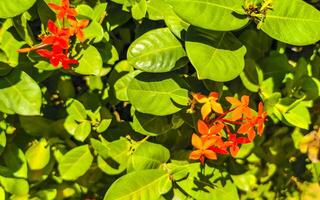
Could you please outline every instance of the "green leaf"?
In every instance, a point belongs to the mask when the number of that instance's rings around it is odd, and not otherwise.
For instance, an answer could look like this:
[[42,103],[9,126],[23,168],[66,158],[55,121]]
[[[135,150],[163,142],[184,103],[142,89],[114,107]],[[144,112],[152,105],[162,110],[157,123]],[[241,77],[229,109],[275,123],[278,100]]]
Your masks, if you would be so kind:
[[74,138],[79,141],[83,142],[89,135],[91,131],[91,126],[90,122],[86,120],[86,121],[81,122],[77,127],[75,130],[74,134]]
[[265,32],[270,36],[282,42],[287,43],[293,45],[307,45],[312,44],[320,40],[320,12],[315,8],[309,4],[301,0],[274,0],[271,5],[272,9],[268,10],[265,18],[262,23],[261,29]]
[[111,185],[106,194],[103,200],[157,200],[162,195],[166,193],[171,189],[172,185],[169,175],[165,171],[157,169],[150,170],[146,170],[134,172],[125,175],[121,177]]
[[6,1],[0,1],[0,18],[8,18],[16,16],[22,13],[32,7],[36,0],[12,0],[8,1],[4,0]]
[[23,151],[14,144],[11,144],[7,146],[3,154],[3,156],[6,166],[12,171],[12,175],[17,178],[27,178],[28,170],[27,161]]
[[140,70],[136,70],[134,71],[129,73],[123,76],[116,81],[114,85],[115,94],[117,99],[121,101],[128,101],[129,99],[128,100],[127,90],[130,83],[136,75],[140,74],[141,72]]
[[239,39],[245,46],[247,50],[246,57],[250,58],[251,59],[257,60],[265,56],[270,49],[272,44],[272,38],[271,38],[264,33],[264,32],[252,29],[247,29],[240,35]]
[[22,115],[40,115],[40,109],[42,101],[41,97],[41,93],[40,89],[38,85],[29,75],[22,71],[14,70],[7,76],[1,78],[0,83],[0,111],[10,114],[14,114],[16,113]]
[[[1,49],[5,52],[6,58],[7,59],[2,60],[1,58],[1,61],[11,66],[12,67],[16,67],[19,63],[19,58],[20,56],[18,52],[16,51],[19,49],[25,44],[25,42],[17,40],[15,35],[12,32],[14,31],[5,31],[0,37],[0,49]],[[0,7],[1,9],[1,5]]]
[[181,67],[181,65],[178,61],[185,56],[185,52],[181,44],[170,31],[168,28],[160,28],[148,32],[144,34],[133,42],[130,46],[127,53],[127,58],[130,64],[131,64],[136,68],[146,72],[168,72],[178,67]]
[[309,126],[311,123],[311,117],[309,112],[305,105],[301,102],[299,104],[290,109],[286,112],[282,112],[283,115],[286,121],[290,123],[292,126],[296,126],[300,128],[308,130]]
[[232,199],[235,200],[239,199],[238,194],[236,187],[232,182],[225,171],[217,169],[207,166],[206,167],[204,172],[200,172],[200,164],[191,164],[185,169],[189,172],[188,176],[180,181],[177,181],[177,183],[184,191],[195,199],[211,199],[228,200]]
[[178,77],[158,74],[153,74],[141,73],[132,80],[129,85],[128,90],[128,97],[131,103],[139,112],[161,116],[166,115],[172,114],[182,109],[182,106],[186,106],[188,102],[188,90],[181,88],[179,84],[182,80]]
[[255,62],[254,60],[250,59],[246,59],[245,62],[245,67],[243,72],[241,72],[240,77],[243,84],[248,90],[254,92],[258,92],[260,88],[260,83],[262,83],[263,79],[263,75],[262,71],[259,67]]
[[89,169],[93,160],[93,157],[90,152],[89,147],[88,145],[82,145],[84,146],[79,146],[74,148],[66,153],[59,162],[58,169],[62,178],[66,180],[75,180],[79,177],[85,174]]
[[171,4],[174,10],[182,19],[191,24],[205,29],[220,31],[227,31],[239,29],[247,24],[249,20],[245,15],[244,11],[242,8],[242,1],[234,0],[179,0],[167,0],[167,2]]
[[133,116],[133,121],[131,124],[132,127],[135,131],[144,135],[155,136],[168,132],[172,127],[171,118],[171,116],[158,116],[141,113],[136,111]]
[[187,34],[186,43],[186,50],[189,58],[194,67],[196,68],[198,77],[200,79],[208,79],[221,82],[229,81],[237,77],[242,71],[244,67],[244,56],[246,52],[246,49],[236,37],[232,33],[228,32],[219,32],[209,31],[201,29],[197,29],[194,27],[189,27]]
[[27,181],[23,179],[18,178],[14,178],[2,176],[0,176],[0,183],[6,191],[12,194],[20,195],[24,195],[28,194],[29,190],[29,185]]
[[170,156],[170,153],[168,149],[159,144],[155,144],[147,141],[138,146],[132,155],[131,160],[131,166],[133,170],[154,169],[159,168],[161,164],[165,163],[169,160]]
[[31,170],[38,170],[42,169],[49,163],[50,157],[50,147],[45,139],[41,139],[40,141],[35,141],[32,145],[32,146],[28,148],[25,154],[28,164]]
[[145,17],[147,9],[147,4],[146,0],[140,0],[138,1],[133,1],[133,4],[131,9],[132,15],[134,19],[139,20]]
[[86,110],[82,103],[77,100],[73,99],[70,99],[67,103],[67,109],[66,109],[69,115],[70,116],[77,121],[81,122],[86,120],[87,116]]
[[75,68],[75,72],[85,75],[95,75],[99,76],[102,72],[103,71],[102,62],[103,64],[101,56],[99,52],[94,46],[90,45],[90,46],[80,52],[79,59],[79,66]]
[[[105,151],[102,153],[98,151],[98,152],[101,156],[98,157],[98,167],[104,172],[108,174],[113,175],[119,174],[124,171],[127,167],[129,156],[131,144],[129,143],[127,139],[121,138],[121,139],[108,143],[106,142],[108,141],[102,141],[103,145],[98,149]],[[103,155],[108,157],[102,157]]]

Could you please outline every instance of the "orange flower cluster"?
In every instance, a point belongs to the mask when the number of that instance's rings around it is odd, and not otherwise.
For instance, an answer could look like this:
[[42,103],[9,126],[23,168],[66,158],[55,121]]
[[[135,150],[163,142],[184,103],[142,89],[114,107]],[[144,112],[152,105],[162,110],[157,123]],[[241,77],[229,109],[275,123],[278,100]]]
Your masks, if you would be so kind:
[[198,160],[204,165],[205,159],[217,160],[217,154],[231,154],[234,158],[240,149],[239,145],[249,143],[253,141],[257,132],[261,137],[264,127],[264,123],[268,114],[264,111],[264,107],[261,101],[258,106],[258,111],[256,115],[254,115],[252,110],[249,106],[249,96],[243,95],[240,100],[233,97],[226,97],[226,99],[231,105],[230,110],[224,111],[220,103],[218,102],[219,98],[219,94],[215,92],[211,92],[208,96],[198,93],[192,93],[193,98],[191,104],[191,109],[195,109],[196,104],[201,104],[201,111],[202,119],[198,120],[197,127],[200,137],[196,134],[192,134],[192,144],[196,149],[190,153],[189,159]]
[[76,36],[79,40],[79,41],[83,42],[85,38],[84,36],[83,29],[88,26],[90,20],[78,20],[75,18],[77,15],[76,9],[70,8],[69,0],[62,0],[60,5],[58,5],[51,3],[48,4],[49,7],[57,12],[56,18],[62,22],[62,27],[59,27],[51,20],[48,21],[48,28],[49,34],[40,36],[41,44],[33,47],[20,49],[19,48],[18,52],[23,53],[34,51],[41,56],[48,59],[52,65],[56,67],[61,64],[64,69],[69,69],[71,64],[78,64],[78,61],[69,57],[70,40],[72,36]]

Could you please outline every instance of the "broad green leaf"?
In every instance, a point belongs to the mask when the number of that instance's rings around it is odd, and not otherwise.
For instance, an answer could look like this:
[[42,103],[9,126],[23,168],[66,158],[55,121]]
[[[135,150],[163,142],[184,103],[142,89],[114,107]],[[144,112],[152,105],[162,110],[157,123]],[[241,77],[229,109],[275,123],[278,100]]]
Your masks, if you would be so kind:
[[194,27],[189,27],[187,34],[186,43],[186,50],[189,58],[192,64],[195,68],[199,79],[208,79],[221,82],[229,81],[237,77],[242,71],[244,67],[244,56],[246,52],[246,48],[241,43],[232,33],[228,32],[221,32],[209,31],[201,29],[197,29]]
[[241,71],[240,77],[243,84],[248,90],[254,92],[258,92],[260,88],[260,83],[262,83],[263,79],[263,73],[259,66],[258,66],[254,60],[250,59],[246,59],[245,62],[245,67],[243,71],[242,73]]
[[228,200],[232,199],[235,200],[239,199],[238,194],[236,187],[232,182],[225,171],[206,166],[205,171],[201,173],[200,164],[190,164],[186,169],[189,173],[187,177],[177,182],[177,183],[184,191],[195,199],[211,199]]
[[183,40],[184,40],[186,31],[190,25],[179,17],[173,10],[171,7],[169,7],[163,12],[165,12],[164,19],[166,24],[170,30],[172,32],[179,38]]
[[138,146],[132,155],[131,160],[131,166],[133,170],[154,169],[159,168],[161,164],[165,163],[169,160],[170,156],[170,153],[168,149],[163,146],[162,145],[149,142],[146,141]]
[[1,0],[0,3],[0,18],[8,18],[16,16],[22,13],[32,7],[36,0],[13,0],[7,1],[9,0]]
[[75,180],[86,173],[90,167],[93,160],[93,156],[92,156],[88,145],[82,145],[84,146],[79,146],[74,148],[68,152],[64,155],[63,156],[60,162],[59,161],[58,169],[62,178],[66,180]]
[[144,135],[156,136],[167,132],[172,128],[171,117],[172,116],[158,116],[146,114],[138,112],[134,112],[133,118],[133,122],[131,124],[132,127],[135,131]]
[[168,5],[165,1],[166,0],[151,0],[147,1],[147,6],[148,18],[151,20],[163,20],[164,18],[164,13],[169,6]]
[[8,145],[3,153],[3,158],[7,167],[12,171],[12,175],[17,178],[27,178],[28,168],[27,161],[24,152],[14,144],[9,144],[11,145]]
[[271,77],[276,88],[280,87],[282,81],[287,73],[294,71],[292,67],[289,63],[289,61],[286,55],[274,53],[268,57],[266,57],[259,61],[258,63],[260,67],[263,71],[264,79]]
[[271,4],[271,9],[268,10],[266,15],[262,23],[261,29],[265,32],[270,36],[282,42],[287,43],[293,45],[307,45],[312,44],[320,40],[320,12],[315,8],[309,4],[301,0],[274,0]]
[[103,69],[102,64],[102,60],[101,56],[99,52],[94,46],[90,45],[90,46],[80,52],[80,55],[78,56],[79,60],[79,66],[75,68],[75,72],[85,75],[95,75],[99,76],[102,73]]
[[79,141],[84,142],[84,141],[89,135],[91,131],[91,126],[90,122],[86,120],[86,121],[81,122],[77,127],[75,130],[74,134],[74,138]]
[[40,89],[38,85],[29,75],[22,71],[14,70],[10,74],[6,76],[1,78],[0,83],[0,111],[10,114],[14,114],[16,113],[22,115],[39,115],[40,113],[41,102],[42,102]]
[[114,87],[116,98],[121,101],[128,101],[129,99],[128,100],[127,90],[129,85],[133,78],[141,72],[140,70],[136,70],[134,71],[129,73],[123,76],[115,82]]
[[134,41],[130,46],[127,53],[127,58],[130,64],[131,64],[136,68],[146,72],[167,72],[181,66],[179,60],[185,56],[185,52],[181,44],[170,31],[168,28],[160,28],[148,32],[143,35]]
[[0,199],[6,200],[5,199],[5,192],[3,188],[3,187],[0,186]]
[[[127,167],[127,165],[130,153],[130,148],[131,146],[127,139],[121,138],[121,139],[108,143],[106,141],[102,141],[103,145],[99,149],[104,151],[103,154],[98,152],[101,156],[108,156],[103,158],[99,156],[98,159],[98,167],[104,172],[108,174],[113,175],[119,174],[124,171]],[[106,148],[107,152],[104,150]]]
[[6,59],[1,59],[1,62],[3,62],[7,64],[12,67],[16,67],[19,63],[19,58],[20,56],[18,52],[16,51],[19,49],[26,43],[22,41],[18,41],[14,35],[12,29],[9,30],[12,32],[7,31],[4,32],[0,37],[0,49],[1,49],[5,52],[6,56]]
[[191,24],[205,29],[220,31],[227,31],[239,29],[247,24],[249,20],[244,14],[242,7],[243,2],[236,0],[188,0],[167,0],[167,2],[171,4],[174,10],[182,19]]
[[28,194],[29,190],[29,186],[28,182],[24,179],[18,178],[14,178],[2,176],[0,176],[0,183],[7,192],[13,194],[20,195],[24,195]]
[[125,175],[121,177],[111,185],[106,194],[103,200],[158,200],[160,196],[166,193],[171,189],[172,185],[169,175],[165,171],[157,169],[150,170],[146,170],[134,172]]
[[83,105],[80,101],[74,99],[70,99],[67,103],[67,109],[66,109],[69,115],[70,116],[77,121],[81,122],[85,120],[86,120],[87,116],[85,107]]
[[127,91],[130,102],[139,112],[161,116],[166,115],[172,114],[182,109],[182,106],[186,106],[188,102],[188,90],[181,88],[179,84],[182,80],[178,77],[174,76],[170,77],[168,75],[154,74],[141,73],[133,79],[130,83]]
[[53,121],[40,116],[19,116],[19,120],[21,125],[25,132],[33,136],[49,136],[52,131],[51,125],[53,124]]
[[50,157],[50,147],[45,139],[41,139],[40,141],[35,141],[27,150],[25,154],[28,164],[31,170],[38,170],[42,169],[49,163]]
[[246,57],[252,59],[257,60],[265,56],[270,49],[272,44],[272,38],[271,38],[264,33],[264,32],[252,29],[247,29],[240,35],[239,39],[246,48],[247,50]]
[[32,32],[31,28],[28,23],[28,22],[31,18],[31,15],[27,12],[26,12],[21,15],[13,18],[12,17],[12,22],[17,32],[22,39],[30,46],[34,45],[35,39]]
[[286,121],[288,121],[291,125],[296,126],[303,129],[308,129],[310,124],[311,124],[311,118],[310,114],[308,110],[304,104],[300,102],[299,104],[290,109],[286,112],[282,112],[283,115]]

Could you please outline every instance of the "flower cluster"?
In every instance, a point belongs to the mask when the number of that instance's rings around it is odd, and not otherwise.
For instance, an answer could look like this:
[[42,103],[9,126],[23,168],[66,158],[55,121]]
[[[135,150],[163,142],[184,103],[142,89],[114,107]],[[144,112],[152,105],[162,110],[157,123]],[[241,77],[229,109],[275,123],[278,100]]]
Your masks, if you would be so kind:
[[266,120],[267,114],[264,110],[263,102],[259,102],[257,114],[254,114],[252,109],[249,106],[249,96],[242,96],[240,101],[233,97],[226,97],[226,100],[231,104],[231,108],[225,112],[219,102],[219,94],[215,92],[211,92],[208,96],[198,93],[192,93],[193,98],[191,102],[191,110],[194,110],[197,104],[201,104],[201,111],[202,119],[198,120],[197,124],[197,128],[200,135],[194,134],[192,136],[192,144],[197,150],[192,151],[189,158],[193,160],[199,160],[203,165],[206,159],[217,160],[217,154],[230,154],[234,157],[236,156],[239,150],[239,145],[252,142],[257,134],[262,135],[264,127],[264,123]]
[[64,69],[69,69],[71,64],[78,64],[78,61],[69,57],[69,51],[71,38],[74,36],[81,42],[85,40],[83,29],[88,26],[89,20],[76,20],[77,13],[75,9],[70,7],[69,0],[62,0],[60,6],[49,2],[48,6],[52,9],[56,11],[56,16],[57,20],[61,22],[62,26],[58,27],[52,20],[49,20],[47,25],[49,34],[40,36],[41,44],[28,48],[19,49],[18,52],[23,53],[34,51],[41,56],[48,59],[52,65],[56,67],[61,64]]

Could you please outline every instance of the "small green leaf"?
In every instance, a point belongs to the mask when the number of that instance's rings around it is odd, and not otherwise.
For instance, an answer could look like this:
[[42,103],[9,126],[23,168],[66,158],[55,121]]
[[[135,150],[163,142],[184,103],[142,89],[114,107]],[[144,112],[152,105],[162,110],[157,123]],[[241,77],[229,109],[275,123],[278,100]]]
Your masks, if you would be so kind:
[[91,126],[90,122],[86,120],[86,121],[81,122],[77,127],[75,130],[74,134],[74,138],[79,141],[83,142],[89,135],[91,131]]
[[103,69],[102,64],[103,64],[101,56],[99,52],[94,46],[90,45],[90,46],[80,52],[79,59],[79,66],[75,68],[75,72],[85,75],[94,75],[98,76],[102,73]]
[[81,122],[82,121],[86,120],[87,116],[86,110],[82,103],[77,100],[73,99],[70,99],[67,103],[67,109],[66,109],[68,113],[71,117],[77,121]]
[[28,164],[31,170],[38,170],[42,169],[49,163],[50,157],[50,147],[45,139],[41,139],[40,141],[35,141],[32,145],[32,146],[27,149],[26,153],[25,153]]
[[82,145],[84,146],[79,146],[69,151],[64,155],[63,156],[59,163],[58,168],[59,171],[62,178],[66,180],[75,180],[86,173],[89,169],[93,160],[93,156],[92,156],[88,145]]

